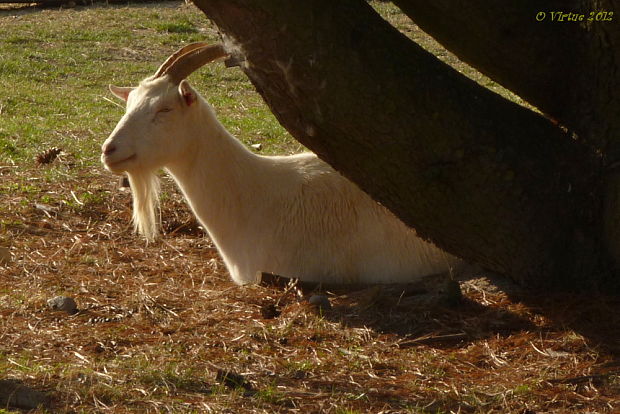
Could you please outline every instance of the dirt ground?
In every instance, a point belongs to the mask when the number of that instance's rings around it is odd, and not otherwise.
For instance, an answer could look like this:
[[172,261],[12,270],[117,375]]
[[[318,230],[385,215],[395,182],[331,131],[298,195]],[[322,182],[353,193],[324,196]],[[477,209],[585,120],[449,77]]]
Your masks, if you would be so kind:
[[[118,186],[118,179],[96,168],[77,171],[70,154],[61,153],[55,161],[20,173],[10,166],[0,166],[1,210],[0,245],[9,250],[0,269],[0,379],[11,379],[46,394],[48,412],[394,412],[618,412],[620,381],[618,298],[611,298],[521,291],[509,283],[472,269],[457,276],[462,298],[443,282],[421,286],[373,286],[324,292],[332,309],[320,309],[308,303],[309,292],[296,287],[236,286],[231,282],[212,243],[195,222],[171,182],[165,178],[162,218],[166,233],[160,241],[147,245],[132,233],[130,226],[131,204],[129,189]],[[73,297],[79,310],[74,314],[50,310],[46,301],[58,295]]]

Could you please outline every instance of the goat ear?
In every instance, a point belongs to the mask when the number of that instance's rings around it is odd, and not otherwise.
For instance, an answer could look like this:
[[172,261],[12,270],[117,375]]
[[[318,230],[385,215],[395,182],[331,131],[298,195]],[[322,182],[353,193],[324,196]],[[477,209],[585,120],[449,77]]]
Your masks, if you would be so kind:
[[179,85],[179,92],[184,101],[187,106],[191,106],[193,104],[197,101],[197,93],[190,85],[186,80],[182,80]]
[[109,85],[109,90],[117,97],[125,101],[127,101],[130,93],[134,88],[130,87],[118,87],[113,85]]

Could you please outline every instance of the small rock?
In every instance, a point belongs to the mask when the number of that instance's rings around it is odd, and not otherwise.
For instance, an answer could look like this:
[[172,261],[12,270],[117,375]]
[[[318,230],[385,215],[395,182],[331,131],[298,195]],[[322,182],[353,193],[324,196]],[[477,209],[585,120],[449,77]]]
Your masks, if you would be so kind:
[[330,302],[327,296],[323,295],[312,295],[308,300],[309,303],[314,306],[323,311],[330,310],[332,307]]
[[8,380],[0,380],[0,406],[5,407],[14,407],[29,410],[35,409],[41,406],[47,406],[49,402],[47,396],[41,392],[30,388],[22,384],[21,381],[6,379]]
[[257,144],[252,144],[251,146],[254,150],[259,151],[263,150],[262,149],[262,144],[260,143],[255,143]]
[[77,312],[77,305],[74,299],[70,297],[61,296],[57,296],[47,301],[48,306],[53,310],[58,310],[67,312],[69,314],[73,314]]
[[9,248],[5,247],[0,247],[0,265],[5,265],[10,263],[11,261],[11,256]]
[[59,211],[60,210],[56,207],[51,206],[43,203],[35,203],[34,205],[35,209],[39,210],[46,214],[49,218],[53,215],[57,215]]

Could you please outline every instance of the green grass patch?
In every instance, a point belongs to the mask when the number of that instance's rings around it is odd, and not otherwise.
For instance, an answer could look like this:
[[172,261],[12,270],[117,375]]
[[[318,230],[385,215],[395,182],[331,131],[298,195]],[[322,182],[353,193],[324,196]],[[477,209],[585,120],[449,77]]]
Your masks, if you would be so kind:
[[[50,146],[57,146],[77,156],[81,164],[98,166],[100,146],[122,115],[124,110],[110,101],[114,99],[107,90],[107,84],[134,85],[154,71],[168,55],[181,45],[198,40],[218,41],[216,30],[201,12],[189,5],[173,3],[155,7],[151,5],[122,7],[99,5],[93,7],[57,10],[47,9],[13,18],[4,14],[0,16],[0,105],[0,163],[25,163]],[[228,128],[247,143],[262,142],[266,153],[275,153],[298,147],[280,126],[239,69],[227,69],[215,65],[201,70],[191,77],[191,81],[215,107]]]
[[198,29],[189,21],[181,21],[179,22],[169,22],[157,24],[156,27],[160,32],[173,33],[198,33]]

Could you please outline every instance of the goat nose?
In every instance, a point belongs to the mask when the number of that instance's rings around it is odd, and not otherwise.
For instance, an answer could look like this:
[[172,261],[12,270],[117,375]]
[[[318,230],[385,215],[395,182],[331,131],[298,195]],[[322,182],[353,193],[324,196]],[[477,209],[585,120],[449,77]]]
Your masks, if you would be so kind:
[[103,149],[103,154],[105,155],[109,155],[116,151],[116,146],[112,144],[107,144],[109,145],[105,145]]

